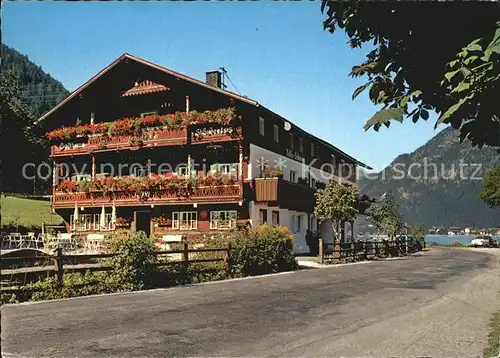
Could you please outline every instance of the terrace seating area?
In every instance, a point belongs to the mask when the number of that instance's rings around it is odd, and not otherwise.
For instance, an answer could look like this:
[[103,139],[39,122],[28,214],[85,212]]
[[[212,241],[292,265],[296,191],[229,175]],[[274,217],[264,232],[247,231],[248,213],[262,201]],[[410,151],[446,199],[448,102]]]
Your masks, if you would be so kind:
[[34,249],[44,251],[51,254],[56,248],[62,248],[64,253],[73,254],[86,254],[101,253],[104,248],[104,235],[96,234],[81,235],[70,233],[59,233],[55,235],[47,233],[43,234],[39,233],[38,234],[32,233],[25,234],[15,233],[0,234],[1,246],[1,250],[7,252],[18,250],[25,250]]

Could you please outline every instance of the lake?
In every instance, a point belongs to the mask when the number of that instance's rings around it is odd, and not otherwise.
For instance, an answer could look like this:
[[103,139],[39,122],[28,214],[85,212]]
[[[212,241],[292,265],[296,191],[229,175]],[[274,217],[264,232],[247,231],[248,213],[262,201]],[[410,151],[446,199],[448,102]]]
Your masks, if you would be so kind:
[[[430,243],[435,242],[441,244],[449,244],[453,242],[459,242],[463,244],[470,244],[470,243],[474,236],[467,235],[463,235],[447,236],[426,235],[425,238],[426,243]],[[497,235],[492,237],[499,239]]]

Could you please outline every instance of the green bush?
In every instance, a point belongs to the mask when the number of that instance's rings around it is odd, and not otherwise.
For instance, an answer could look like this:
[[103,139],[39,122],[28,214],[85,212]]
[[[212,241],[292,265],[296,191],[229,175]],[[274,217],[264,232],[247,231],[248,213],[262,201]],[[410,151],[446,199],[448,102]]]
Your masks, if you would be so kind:
[[155,269],[154,265],[157,261],[155,243],[153,238],[148,238],[142,231],[137,233],[131,233],[127,232],[112,236],[106,244],[108,251],[117,255],[108,260],[108,264],[113,267],[111,274],[111,281],[121,290],[128,291],[145,289],[153,286],[154,275]]
[[249,228],[245,230],[236,230],[226,234],[218,235],[205,241],[207,247],[218,247],[222,248],[227,247],[231,242],[231,258],[230,262],[232,270],[233,277],[238,277],[258,275],[299,269],[293,254],[292,235],[285,226],[271,226],[266,224],[255,227]]

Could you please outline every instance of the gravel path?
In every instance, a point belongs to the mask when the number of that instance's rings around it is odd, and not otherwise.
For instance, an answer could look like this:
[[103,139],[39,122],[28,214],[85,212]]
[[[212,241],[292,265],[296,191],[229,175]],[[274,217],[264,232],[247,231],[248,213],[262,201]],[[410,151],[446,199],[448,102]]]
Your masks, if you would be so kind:
[[498,293],[500,286],[500,249],[480,250],[433,248],[408,258],[309,270],[286,274],[153,291],[99,296],[30,304],[2,306],[2,351],[4,356],[97,357],[124,356],[313,356],[390,356],[479,357],[487,341],[487,324],[491,313],[500,308]]

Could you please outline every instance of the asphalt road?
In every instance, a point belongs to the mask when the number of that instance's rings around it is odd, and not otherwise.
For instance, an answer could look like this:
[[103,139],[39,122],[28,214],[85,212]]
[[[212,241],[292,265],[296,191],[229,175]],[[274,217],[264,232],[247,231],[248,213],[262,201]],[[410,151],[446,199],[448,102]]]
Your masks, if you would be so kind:
[[408,258],[300,271],[295,273],[153,291],[99,296],[30,304],[2,306],[2,356],[99,357],[124,356],[404,356],[446,356],[465,357],[480,356],[486,342],[487,323],[491,313],[500,307],[498,298],[500,250],[490,250],[494,255],[463,249],[433,249]]

